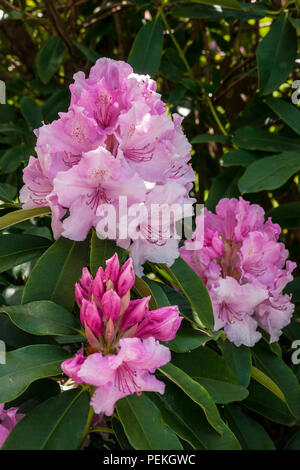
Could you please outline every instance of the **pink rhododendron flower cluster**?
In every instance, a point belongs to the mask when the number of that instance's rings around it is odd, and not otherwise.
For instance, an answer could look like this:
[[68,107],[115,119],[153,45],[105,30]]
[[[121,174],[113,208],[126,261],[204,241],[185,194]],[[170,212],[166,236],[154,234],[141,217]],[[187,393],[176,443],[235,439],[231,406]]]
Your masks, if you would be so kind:
[[23,414],[19,413],[18,412],[18,408],[16,407],[12,407],[8,409],[4,409],[5,404],[3,403],[4,404],[0,404],[0,450],[4,443],[10,433],[16,425],[24,416]]
[[[181,247],[181,256],[199,275],[207,287],[210,294],[214,310],[215,324],[215,331],[223,328],[229,340],[238,346],[242,345],[253,346],[261,337],[261,333],[257,330],[258,326],[269,333],[271,342],[277,341],[281,333],[281,329],[289,323],[295,306],[290,301],[290,296],[282,294],[284,288],[293,278],[291,274],[297,264],[287,260],[288,253],[283,243],[278,243],[278,238],[281,231],[280,227],[272,222],[270,218],[265,222],[264,217],[264,211],[259,205],[251,204],[242,198],[238,200],[224,198],[218,203],[215,214],[205,209],[204,216],[204,236],[200,232],[200,220],[196,219],[197,228],[194,233],[193,240],[185,243],[185,247]],[[201,239],[201,234],[203,243],[201,248],[194,250],[187,249],[188,245],[198,243]]]
[[158,341],[168,341],[174,339],[182,320],[179,314],[177,306],[164,307],[150,312],[148,306],[150,297],[130,301],[130,290],[134,284],[135,276],[131,258],[120,268],[118,257],[116,253],[112,258],[107,261],[105,270],[100,267],[94,279],[87,268],[83,269],[81,280],[76,286],[75,291],[77,302],[80,308],[80,319],[85,331],[89,344],[85,350],[85,356],[81,350],[74,358],[66,360],[62,365],[63,371],[77,383],[85,383],[97,387],[90,402],[96,413],[112,414],[117,400],[133,393],[139,394],[143,391],[154,391],[164,393],[164,384],[156,378],[153,374],[157,368],[171,361],[170,350]]
[[[168,203],[181,204],[193,202],[188,195],[195,177],[189,162],[191,147],[181,129],[182,118],[176,114],[172,118],[167,114],[165,105],[156,91],[156,83],[150,77],[134,74],[131,66],[124,62],[102,58],[92,67],[88,79],[82,71],[74,74],[74,83],[70,86],[71,102],[68,112],[59,114],[59,119],[36,130],[37,141],[36,150],[38,158],[31,157],[23,175],[25,186],[21,189],[20,198],[24,208],[50,206],[52,213],[52,227],[55,239],[62,235],[76,241],[83,241],[91,227],[95,227],[99,236],[107,235],[101,223],[105,214],[101,207],[105,204],[113,205],[118,213],[120,196],[126,197],[128,208],[134,204],[141,204],[147,207],[155,203],[161,205],[167,201],[161,195],[168,195]],[[144,220],[140,231],[147,234],[146,239],[133,240],[129,237],[119,237],[120,227],[116,226],[118,234],[111,236],[121,247],[130,248],[137,270],[146,259],[172,264],[178,254],[178,242],[171,233],[170,239],[163,239],[161,230],[155,230],[151,220]]]

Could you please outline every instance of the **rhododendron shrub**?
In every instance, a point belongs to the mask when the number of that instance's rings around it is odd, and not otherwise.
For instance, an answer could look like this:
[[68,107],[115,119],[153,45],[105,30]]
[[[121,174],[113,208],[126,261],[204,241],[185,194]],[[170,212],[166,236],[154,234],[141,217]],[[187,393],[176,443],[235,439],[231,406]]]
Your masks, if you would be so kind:
[[84,461],[94,450],[105,465],[125,451],[148,450],[151,456],[169,450],[181,463],[196,452],[207,450],[265,450],[300,449],[300,319],[299,260],[300,224],[299,145],[300,125],[297,87],[299,28],[299,2],[221,0],[216,6],[206,0],[98,2],[93,0],[21,2],[0,1],[0,339],[0,450],[84,450]]
[[[223,328],[229,340],[238,346],[242,345],[253,346],[262,336],[258,330],[259,326],[269,334],[271,343],[277,341],[282,332],[282,328],[289,324],[294,310],[294,305],[291,301],[291,296],[283,294],[283,290],[293,278],[291,274],[296,267],[296,263],[287,260],[288,252],[283,244],[278,241],[281,230],[278,224],[273,224],[270,218],[265,221],[264,210],[256,204],[251,204],[242,198],[238,199],[224,199],[218,203],[215,214],[208,210],[204,211],[204,235],[197,227],[200,218],[196,218],[196,228],[192,242],[186,242],[186,247],[181,247],[180,254],[202,279],[207,287],[213,304],[216,331]],[[193,246],[202,241],[201,248],[192,250]]]

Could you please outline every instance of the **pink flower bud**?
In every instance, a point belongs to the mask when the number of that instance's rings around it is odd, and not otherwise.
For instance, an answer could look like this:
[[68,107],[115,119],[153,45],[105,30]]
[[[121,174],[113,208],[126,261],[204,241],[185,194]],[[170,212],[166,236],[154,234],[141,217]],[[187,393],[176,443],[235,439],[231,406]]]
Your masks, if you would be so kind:
[[179,316],[178,306],[171,306],[169,307],[165,307],[155,310],[148,312],[145,319],[141,323],[138,327],[136,334],[137,337],[144,339],[152,336],[158,340],[163,341],[169,341],[175,338],[177,332],[183,319],[184,318]]
[[96,337],[100,336],[102,333],[102,320],[97,308],[97,307],[94,302],[87,301],[83,298],[83,303],[81,308],[80,317],[81,323],[85,326],[86,323]]
[[121,324],[121,329],[126,330],[136,324],[142,321],[142,320],[146,315],[148,311],[148,306],[151,296],[145,298],[133,300],[130,302],[129,306],[122,319]]
[[112,319],[114,323],[116,322],[120,314],[121,308],[121,300],[117,293],[113,290],[111,289],[104,293],[102,298],[101,305],[106,320]]
[[86,359],[86,357],[81,354],[77,354],[72,358],[65,361],[61,364],[61,367],[64,373],[71,378],[77,383],[82,383],[83,381],[77,375],[82,365]]
[[118,278],[120,266],[118,256],[116,252],[110,259],[106,261],[106,265],[105,274],[106,281],[110,280],[115,284]]
[[117,290],[120,297],[123,297],[133,286],[135,282],[135,273],[134,273],[132,260],[130,257],[124,264],[121,269],[117,285]]

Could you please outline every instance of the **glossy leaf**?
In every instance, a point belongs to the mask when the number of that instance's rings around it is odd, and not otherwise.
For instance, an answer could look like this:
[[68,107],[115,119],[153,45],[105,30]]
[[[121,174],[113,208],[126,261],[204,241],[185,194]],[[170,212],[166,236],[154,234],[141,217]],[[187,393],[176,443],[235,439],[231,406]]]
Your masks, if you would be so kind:
[[283,228],[295,228],[300,227],[300,201],[296,201],[282,204],[275,208],[270,210],[267,215],[272,218],[273,223],[278,223]]
[[103,240],[98,238],[95,230],[93,230],[91,239],[90,262],[91,272],[94,277],[97,271],[100,266],[105,269],[106,265],[106,260],[110,259],[116,252],[119,258],[120,264],[124,261],[126,254],[125,250],[117,246],[115,241],[107,239]]
[[34,153],[34,149],[32,145],[21,144],[11,148],[5,152],[0,161],[0,168],[3,173],[10,173],[16,170],[22,163],[27,164],[29,157]]
[[30,260],[33,259],[43,253],[49,246],[51,244],[49,240],[45,238],[32,235],[22,234],[13,234],[1,235],[0,233],[0,272],[3,272],[13,267]]
[[285,81],[288,76],[293,69],[297,55],[297,34],[295,30],[288,20],[286,16],[276,21],[272,26],[270,30],[260,43],[257,49],[257,60],[260,92],[265,95],[269,94]]
[[61,237],[43,254],[35,265],[27,281],[22,299],[22,303],[26,303],[38,300],[50,300],[60,305],[68,310],[72,310],[75,301],[74,284],[80,279],[82,268],[88,265],[88,240],[81,242],[75,242],[65,238]]
[[127,437],[131,445],[138,450],[178,450],[182,449],[180,442],[174,432],[167,426],[163,420],[160,412],[151,400],[143,393],[139,397],[135,394],[119,400],[116,405],[117,411]]
[[158,16],[150,22],[142,26],[135,39],[128,58],[128,62],[133,68],[136,73],[144,74],[148,74],[153,77],[154,77],[159,67],[161,58],[163,42],[163,26],[160,18]]
[[39,207],[31,209],[22,209],[11,212],[5,215],[0,218],[0,230],[4,230],[3,229],[24,221],[35,217],[39,217],[44,215],[48,215],[51,211],[49,207],[43,206],[44,207]]
[[298,134],[300,135],[300,112],[296,106],[290,103],[280,99],[277,99],[270,97],[265,100],[265,101],[268,106],[273,110],[276,115],[280,118],[292,129]]
[[17,425],[10,434],[3,447],[6,450],[75,450],[79,445],[86,423],[89,407],[89,402],[90,398],[87,392],[83,393],[77,389],[61,393],[47,400],[27,414]]
[[6,353],[6,364],[0,366],[0,402],[2,403],[10,401],[22,394],[32,382],[41,378],[54,376],[62,374],[61,367],[61,363],[69,357],[68,353],[59,346],[49,345],[32,345],[12,351]]
[[30,126],[34,129],[38,128],[42,126],[43,116],[42,111],[39,105],[31,98],[27,97],[23,97],[20,102],[20,108],[24,118],[29,125]]
[[77,334],[76,328],[80,328],[79,323],[74,316],[62,307],[50,301],[38,301],[25,304],[13,306],[4,306],[0,307],[0,312],[6,313],[17,327],[29,333],[37,335],[60,335],[64,336]]
[[59,37],[52,37],[45,42],[39,52],[36,60],[37,70],[39,77],[43,83],[47,83],[51,80],[52,76],[56,73],[63,59],[65,51],[63,43]]

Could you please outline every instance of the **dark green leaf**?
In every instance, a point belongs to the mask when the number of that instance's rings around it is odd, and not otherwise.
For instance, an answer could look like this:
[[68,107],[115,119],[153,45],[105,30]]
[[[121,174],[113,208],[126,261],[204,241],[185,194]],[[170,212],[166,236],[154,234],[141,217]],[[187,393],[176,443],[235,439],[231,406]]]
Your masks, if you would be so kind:
[[30,145],[20,144],[6,151],[3,155],[0,161],[0,167],[3,173],[10,173],[16,170],[22,163],[26,164],[29,158],[34,152],[34,147]]
[[94,63],[100,58],[100,54],[99,54],[95,51],[76,41],[73,41],[73,43],[83,55],[87,58],[93,63]]
[[300,169],[300,163],[299,152],[285,152],[280,154],[262,158],[251,164],[240,179],[238,184],[241,193],[252,193],[264,190],[272,190],[280,187],[292,176]]
[[297,34],[295,30],[288,20],[287,16],[286,16],[276,21],[272,26],[270,30],[260,43],[257,49],[257,60],[260,92],[265,95],[269,94],[285,81],[294,68],[295,62],[297,55]]
[[225,167],[236,166],[240,166],[247,167],[252,163],[257,160],[257,156],[252,152],[247,151],[243,150],[234,150],[223,155],[222,160],[223,166]]
[[10,234],[4,235],[0,234],[0,272],[3,272],[11,268],[20,264],[31,260],[43,253],[50,245],[50,241],[45,238],[32,235],[22,234]]
[[98,238],[95,230],[93,230],[92,235],[91,242],[90,263],[91,273],[95,276],[97,271],[100,266],[105,269],[106,265],[106,260],[110,259],[117,252],[121,264],[124,261],[126,254],[125,250],[117,246],[115,241],[107,239],[103,240]]
[[249,126],[245,126],[247,127],[240,128],[236,133],[233,139],[234,144],[239,147],[243,149],[250,150],[261,150],[267,152],[272,152],[276,153],[288,151],[300,151],[300,139],[294,140],[276,135],[264,130],[256,128]]
[[23,116],[27,123],[34,129],[41,127],[43,119],[43,116],[42,111],[39,105],[31,98],[27,97],[23,97],[20,102],[20,108]]
[[160,412],[153,402],[144,394],[139,397],[135,394],[122,399],[117,402],[116,407],[127,437],[131,445],[138,450],[182,450],[180,442],[173,431],[164,423]]
[[224,143],[229,143],[230,141],[230,137],[225,135],[219,134],[200,134],[202,135],[195,136],[191,141],[192,144],[203,143],[213,142]]
[[6,364],[0,366],[0,403],[11,401],[16,398],[24,392],[32,382],[38,379],[62,374],[61,367],[61,363],[70,356],[60,347],[52,345],[32,345],[6,353]]
[[59,37],[52,37],[45,42],[39,52],[36,60],[37,70],[39,77],[44,84],[50,81],[52,77],[57,71],[63,59],[65,50],[62,42]]
[[252,364],[251,349],[245,346],[236,347],[235,345],[227,340],[225,341],[219,341],[220,348],[221,348],[227,365],[234,371],[240,382],[244,387],[248,387],[250,381],[251,375],[251,368]]
[[77,242],[61,237],[43,254],[35,265],[27,281],[24,291],[22,303],[26,303],[38,300],[50,300],[62,306],[68,310],[72,310],[75,301],[74,284],[80,279],[82,268],[88,265],[88,257],[89,241]]
[[272,109],[274,113],[278,116],[292,129],[298,134],[300,134],[300,112],[296,106],[283,100],[270,97],[265,100],[265,101],[268,106]]
[[51,211],[49,207],[43,206],[44,207],[39,207],[31,209],[22,209],[11,212],[5,215],[0,218],[0,230],[19,223],[32,218],[41,216],[49,214]]
[[154,77],[159,68],[161,58],[163,42],[163,26],[160,17],[156,17],[154,20],[142,26],[135,39],[128,58],[128,62],[133,68],[136,73],[147,74]]
[[3,447],[6,450],[75,450],[79,445],[86,423],[89,407],[89,393],[76,390],[71,390],[62,393],[47,400],[27,414],[17,425],[10,434]]
[[271,439],[267,433],[261,425],[260,425],[249,416],[243,413],[239,407],[232,405],[227,405],[225,409],[225,415],[229,423],[230,427],[233,431],[239,440],[244,450],[275,450],[275,447]]
[[38,301],[14,306],[4,306],[0,307],[0,312],[6,313],[17,327],[29,333],[37,335],[60,335],[64,336],[77,334],[76,328],[79,329],[80,325],[74,316],[62,307],[50,301]]
[[279,224],[283,228],[295,228],[300,227],[300,201],[295,201],[283,204],[282,204],[275,208],[270,210],[267,214],[267,216],[271,217],[273,222]]

